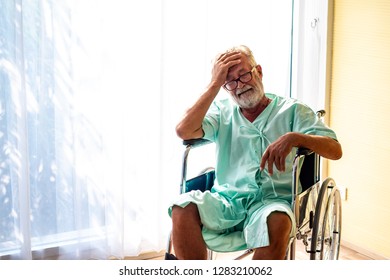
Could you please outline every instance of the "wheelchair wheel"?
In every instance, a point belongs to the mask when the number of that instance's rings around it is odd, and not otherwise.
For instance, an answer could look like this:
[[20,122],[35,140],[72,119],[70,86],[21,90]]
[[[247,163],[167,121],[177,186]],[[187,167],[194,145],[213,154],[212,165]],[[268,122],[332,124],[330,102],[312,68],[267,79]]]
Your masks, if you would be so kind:
[[341,232],[341,199],[339,191],[335,185],[335,181],[331,178],[327,178],[322,185],[319,193],[315,211],[311,241],[310,260],[337,260],[339,256]]

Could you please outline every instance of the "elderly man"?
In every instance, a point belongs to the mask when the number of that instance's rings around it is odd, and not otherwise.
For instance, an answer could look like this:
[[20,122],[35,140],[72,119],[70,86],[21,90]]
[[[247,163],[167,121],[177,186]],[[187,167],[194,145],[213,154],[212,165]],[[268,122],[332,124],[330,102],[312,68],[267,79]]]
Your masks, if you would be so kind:
[[[212,190],[207,192],[194,191],[180,195],[168,210],[173,222],[172,239],[175,253],[178,259],[205,259],[207,255],[206,247],[216,251],[231,251],[249,248],[256,249],[252,259],[284,259],[290,238],[295,234],[295,222],[291,208],[291,181],[292,161],[297,147],[307,147],[325,158],[336,160],[342,156],[342,150],[334,132],[323,124],[316,116],[313,110],[296,100],[285,98],[264,92],[262,67],[257,64],[251,50],[245,46],[237,46],[218,56],[214,62],[211,81],[205,91],[186,113],[176,128],[177,135],[184,140],[202,138],[215,142],[217,149],[216,179]],[[231,98],[218,101],[214,100],[222,87],[229,93]]]

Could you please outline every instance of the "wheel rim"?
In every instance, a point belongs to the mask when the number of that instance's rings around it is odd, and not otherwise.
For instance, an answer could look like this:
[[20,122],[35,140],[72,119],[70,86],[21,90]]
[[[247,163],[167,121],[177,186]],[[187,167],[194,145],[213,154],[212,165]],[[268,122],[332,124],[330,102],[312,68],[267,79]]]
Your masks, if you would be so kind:
[[327,206],[325,213],[325,218],[323,222],[322,243],[321,245],[322,247],[320,259],[329,260],[333,260],[338,259],[339,253],[340,242],[341,232],[341,214],[340,199],[340,195],[338,190],[334,188],[331,193],[328,201]]
[[341,201],[340,194],[333,179],[328,178],[322,185],[318,198],[316,208],[315,219],[312,234],[311,254],[310,258],[317,260],[330,260],[338,259],[339,254],[341,231]]

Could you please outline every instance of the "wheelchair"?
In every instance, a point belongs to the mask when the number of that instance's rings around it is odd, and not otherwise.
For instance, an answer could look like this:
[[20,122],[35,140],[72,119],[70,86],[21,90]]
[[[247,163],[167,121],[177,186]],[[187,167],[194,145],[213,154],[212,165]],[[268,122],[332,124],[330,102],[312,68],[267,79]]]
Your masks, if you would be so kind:
[[[305,148],[298,148],[293,161],[292,182],[292,198],[291,207],[295,217],[296,225],[296,233],[295,237],[291,239],[287,250],[285,259],[290,260],[294,260],[296,256],[297,241],[299,240],[303,243],[305,251],[310,256],[310,260],[337,260],[339,257],[341,238],[342,212],[340,191],[337,187],[334,179],[329,177],[322,181],[321,178],[321,157],[317,154]],[[183,141],[185,148],[183,158],[180,188],[180,193],[188,192],[192,190],[199,190],[203,191],[210,190],[214,183],[215,175],[214,168],[208,167],[203,170],[196,176],[187,180],[187,170],[189,153],[192,149],[199,148],[212,142],[204,139],[196,139]],[[233,259],[238,260],[245,258],[254,252],[254,249],[249,248]],[[170,235],[169,236],[165,259],[170,259],[171,254],[173,247]],[[208,259],[214,259],[214,252],[208,249]],[[322,118],[326,112],[322,110],[317,112],[317,116]],[[299,186],[301,186],[301,190],[299,193]]]

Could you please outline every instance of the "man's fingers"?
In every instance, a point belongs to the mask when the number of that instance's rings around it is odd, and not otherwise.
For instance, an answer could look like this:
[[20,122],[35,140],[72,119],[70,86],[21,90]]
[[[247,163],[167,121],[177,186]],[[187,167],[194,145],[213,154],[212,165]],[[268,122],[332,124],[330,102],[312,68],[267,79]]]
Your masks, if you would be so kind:
[[241,53],[237,52],[231,52],[229,53],[225,53],[218,57],[217,61],[225,66],[226,66],[229,68],[232,66],[241,62],[240,57],[241,59]]
[[260,169],[261,171],[264,170],[266,162],[267,162],[268,156],[268,148],[264,153],[261,159],[260,165]]
[[268,172],[271,176],[273,174],[273,170],[274,164],[279,171],[284,172],[285,170],[285,158],[282,156],[277,157],[270,154],[268,150],[266,150],[266,151],[262,157],[260,165],[260,170],[262,171],[267,165]]
[[283,171],[284,166],[282,157],[278,157],[275,161],[275,165],[276,167],[279,171]]
[[238,57],[242,54],[240,52],[236,51],[232,52],[228,52],[222,53],[219,57],[220,60],[224,60],[228,59],[232,57]]
[[260,165],[260,170],[262,171],[265,167],[267,165],[268,172],[271,176],[273,174],[273,170],[274,158],[270,153],[268,148],[267,148],[262,157]]
[[273,175],[273,169],[274,159],[271,160],[271,158],[268,158],[268,173],[271,175]]

